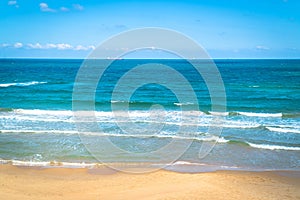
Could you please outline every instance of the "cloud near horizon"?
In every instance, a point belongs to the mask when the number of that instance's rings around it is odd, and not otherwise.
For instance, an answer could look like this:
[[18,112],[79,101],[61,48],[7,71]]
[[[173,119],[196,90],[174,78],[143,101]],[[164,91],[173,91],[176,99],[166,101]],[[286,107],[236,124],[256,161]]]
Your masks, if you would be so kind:
[[259,45],[258,44],[255,48],[257,49],[255,50],[270,50],[270,48],[265,46]]
[[16,43],[12,46],[15,48],[19,48],[23,47],[23,44],[19,42]]
[[15,44],[1,44],[0,47],[5,48],[10,47],[8,48],[13,48],[20,49],[18,48],[35,49],[43,49],[47,50],[48,49],[67,50],[83,51],[94,50],[96,46],[92,45],[86,45],[88,46],[82,45],[76,45],[74,46],[70,44],[64,43],[58,43],[56,44],[52,43],[48,43],[44,45],[43,45],[39,43],[34,43],[36,44],[29,43],[25,45],[24,44],[20,42],[16,42]]

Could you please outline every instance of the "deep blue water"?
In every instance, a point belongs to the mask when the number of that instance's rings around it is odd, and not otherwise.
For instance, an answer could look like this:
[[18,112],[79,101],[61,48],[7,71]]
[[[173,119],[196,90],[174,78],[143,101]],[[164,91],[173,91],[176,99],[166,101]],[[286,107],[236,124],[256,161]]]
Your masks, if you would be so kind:
[[[115,145],[124,150],[137,153],[150,152],[157,150],[168,144],[174,139],[181,141],[194,141],[185,153],[176,160],[201,163],[217,166],[237,167],[251,169],[288,169],[299,170],[300,163],[300,60],[215,60],[225,86],[226,96],[226,112],[218,113],[211,112],[212,106],[211,95],[219,95],[210,93],[204,79],[186,60],[116,60],[107,69],[99,81],[95,94],[95,115],[98,126],[94,130],[92,124],[86,123],[87,131],[95,134],[77,134],[77,129],[72,112],[73,88],[77,73],[84,60],[71,60],[11,59],[1,59],[0,64],[0,156],[1,160],[42,161],[88,162],[98,162],[96,158],[106,162],[157,162],[166,163],[174,161],[175,155],[182,155],[179,147],[174,149],[169,155],[139,155],[131,157],[124,153],[114,153],[113,148],[101,146],[104,135],[109,136],[110,141]],[[166,65],[171,67],[183,76],[190,84],[197,97],[197,103],[188,101],[190,93],[184,89],[184,84],[176,80],[172,74],[157,69],[155,63]],[[134,74],[117,95],[113,98],[114,89],[119,82],[133,67],[151,63],[154,65],[141,74]],[[221,136],[208,132],[211,122],[220,117],[222,121],[223,130]],[[219,141],[205,158],[200,159],[198,153],[204,143],[212,144]],[[161,80],[165,80],[163,85],[158,84],[154,81],[149,83],[146,78],[159,71],[157,77]],[[91,104],[90,96],[82,92],[82,99],[78,99],[84,107]],[[180,132],[182,109],[188,126]],[[127,104],[129,108],[129,117],[121,112]],[[136,89],[135,80],[142,83],[145,79],[145,84]],[[184,102],[180,101],[179,96],[186,97]],[[101,133],[97,133],[98,128],[102,129]],[[118,111],[112,112],[112,106]],[[93,151],[92,155],[85,147]],[[126,94],[131,93],[130,99]],[[223,108],[225,104],[219,105]]]

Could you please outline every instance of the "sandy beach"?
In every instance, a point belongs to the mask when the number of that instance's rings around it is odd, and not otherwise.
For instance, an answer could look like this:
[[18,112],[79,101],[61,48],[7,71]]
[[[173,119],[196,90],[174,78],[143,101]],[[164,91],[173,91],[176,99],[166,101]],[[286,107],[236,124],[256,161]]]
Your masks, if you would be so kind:
[[29,199],[126,199],[208,199],[212,200],[217,199],[262,199],[260,200],[269,199],[300,199],[300,183],[299,172],[249,172],[225,171],[202,173],[180,173],[161,170],[152,173],[140,174],[129,174],[113,171],[109,169],[92,170],[84,169],[77,169],[55,168],[42,169],[18,167],[9,165],[2,165],[0,168],[0,182],[1,188],[0,193],[1,199],[20,199],[24,200]]

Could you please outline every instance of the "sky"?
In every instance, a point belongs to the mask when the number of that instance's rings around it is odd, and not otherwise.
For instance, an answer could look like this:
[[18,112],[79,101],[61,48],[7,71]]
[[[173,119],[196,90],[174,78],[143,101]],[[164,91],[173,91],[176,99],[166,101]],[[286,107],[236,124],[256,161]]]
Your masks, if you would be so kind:
[[[0,58],[84,58],[106,39],[122,32],[137,28],[156,27],[171,29],[179,32],[191,38],[204,48],[212,58],[300,58],[300,0],[294,0],[179,0],[124,1],[119,0],[11,0],[0,0]],[[135,55],[137,57],[147,56],[143,52]]]

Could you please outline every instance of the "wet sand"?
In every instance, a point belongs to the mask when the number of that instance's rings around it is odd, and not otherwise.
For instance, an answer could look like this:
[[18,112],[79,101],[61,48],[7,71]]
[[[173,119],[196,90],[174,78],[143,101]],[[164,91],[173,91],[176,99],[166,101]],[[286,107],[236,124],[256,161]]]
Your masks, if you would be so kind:
[[0,197],[5,200],[12,199],[32,200],[37,199],[41,200],[46,199],[133,199],[207,199],[211,200],[220,199],[239,199],[248,200],[253,199],[269,200],[300,199],[300,172],[252,172],[224,171],[201,173],[181,173],[162,170],[150,173],[138,174],[133,174],[118,172],[107,169],[94,170],[82,169],[51,168],[43,169],[24,167],[19,167],[8,165],[0,165]]

